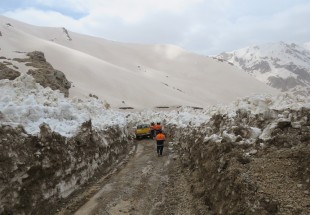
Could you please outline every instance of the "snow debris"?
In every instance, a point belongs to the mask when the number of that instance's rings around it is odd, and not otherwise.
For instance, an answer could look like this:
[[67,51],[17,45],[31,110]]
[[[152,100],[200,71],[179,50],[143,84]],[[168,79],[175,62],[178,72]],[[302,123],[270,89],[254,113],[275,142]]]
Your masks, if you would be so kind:
[[[67,137],[74,135],[81,124],[86,121],[91,120],[94,130],[104,130],[112,126],[118,126],[124,128],[124,132],[127,132],[126,127],[142,123],[161,122],[163,126],[168,125],[180,128],[193,127],[197,127],[208,124],[214,114],[221,114],[229,123],[222,132],[222,137],[212,135],[205,137],[205,143],[212,139],[220,141],[221,137],[230,141],[235,141],[238,137],[231,133],[232,126],[239,126],[231,119],[239,114],[242,118],[243,113],[250,113],[251,115],[260,114],[259,117],[268,118],[275,118],[275,110],[284,110],[306,108],[310,108],[310,98],[293,95],[286,93],[275,96],[265,95],[257,95],[250,97],[241,98],[234,102],[228,105],[214,105],[206,107],[203,109],[197,109],[190,107],[182,107],[171,110],[163,110],[161,111],[148,109],[141,111],[123,112],[111,109],[105,109],[103,101],[90,97],[83,100],[75,98],[66,98],[58,91],[54,91],[49,88],[44,88],[35,82],[31,76],[24,74],[12,81],[6,80],[0,80],[0,124],[15,126],[23,125],[28,133],[35,134],[39,132],[39,126],[44,123],[48,124],[51,129]],[[290,111],[284,111],[281,116],[282,121],[274,122],[269,125],[262,131],[258,128],[252,127],[248,128],[250,132],[250,136],[253,140],[258,137],[264,140],[268,139],[273,129],[277,127],[281,123],[291,122]],[[304,121],[291,123],[293,127],[299,127]]]
[[44,88],[35,82],[31,76],[24,74],[12,81],[6,80],[0,80],[0,87],[1,91],[0,100],[0,109],[3,116],[0,120],[0,123],[15,126],[19,124],[23,125],[28,133],[34,134],[39,132],[39,125],[45,123],[49,125],[52,130],[57,132],[64,136],[69,136],[73,135],[80,125],[85,121],[92,120],[92,124],[95,129],[103,130],[108,127],[113,126],[125,127],[126,121],[124,114],[116,111],[104,109],[104,105],[102,101],[90,97],[86,100],[65,98],[59,91],[54,91],[49,88]]
[[250,127],[251,131],[251,138],[255,139],[256,138],[260,136],[262,132],[261,129],[253,127]]
[[237,138],[234,134],[229,134],[226,130],[222,132],[224,133],[222,134],[223,138],[224,139],[228,142],[235,142]]
[[261,135],[258,137],[263,140],[267,140],[271,138],[271,132],[276,128],[277,124],[277,122],[273,122],[268,125],[267,126],[263,131]]
[[204,143],[206,143],[210,141],[215,142],[219,142],[223,139],[221,137],[216,134],[212,134],[211,136],[206,136],[204,139]]

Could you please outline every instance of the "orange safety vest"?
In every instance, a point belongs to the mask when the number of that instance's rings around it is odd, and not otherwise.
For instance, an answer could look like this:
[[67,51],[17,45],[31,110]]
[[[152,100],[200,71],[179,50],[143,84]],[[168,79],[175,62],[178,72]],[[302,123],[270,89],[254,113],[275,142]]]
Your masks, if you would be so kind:
[[160,133],[156,135],[156,140],[165,140],[165,135],[162,133]]
[[162,129],[161,125],[154,125],[154,129],[157,130],[157,131]]

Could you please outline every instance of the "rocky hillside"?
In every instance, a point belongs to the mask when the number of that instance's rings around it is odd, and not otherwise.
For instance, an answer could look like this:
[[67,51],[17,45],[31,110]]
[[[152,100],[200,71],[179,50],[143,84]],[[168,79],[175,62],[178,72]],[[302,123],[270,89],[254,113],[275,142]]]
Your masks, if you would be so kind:
[[269,85],[282,91],[292,91],[301,94],[306,94],[310,92],[310,48],[309,43],[301,46],[293,43],[291,44],[280,42],[281,43],[267,44],[259,46],[253,46],[230,52],[226,52],[216,57],[222,59],[231,63],[242,69],[259,80]]

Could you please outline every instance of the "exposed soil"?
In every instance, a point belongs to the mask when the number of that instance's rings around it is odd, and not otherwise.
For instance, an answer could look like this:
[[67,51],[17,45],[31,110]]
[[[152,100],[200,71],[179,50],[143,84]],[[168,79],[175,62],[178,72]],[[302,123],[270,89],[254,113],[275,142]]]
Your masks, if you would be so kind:
[[[189,183],[186,179],[186,174],[182,169],[178,157],[174,152],[172,143],[167,143],[162,157],[157,156],[155,148],[155,142],[152,140],[142,140],[138,142],[135,154],[120,171],[116,171],[111,175],[103,177],[95,184],[79,195],[87,197],[83,199],[79,198],[71,199],[71,203],[59,211],[58,215],[71,214],[73,213],[77,215],[88,214],[101,214],[105,215],[112,214],[130,214],[134,215],[147,214],[206,214],[206,209],[203,203],[194,199],[192,195]],[[98,192],[92,197],[88,199],[88,193],[93,193],[97,188]],[[79,209],[80,202],[85,202]]]

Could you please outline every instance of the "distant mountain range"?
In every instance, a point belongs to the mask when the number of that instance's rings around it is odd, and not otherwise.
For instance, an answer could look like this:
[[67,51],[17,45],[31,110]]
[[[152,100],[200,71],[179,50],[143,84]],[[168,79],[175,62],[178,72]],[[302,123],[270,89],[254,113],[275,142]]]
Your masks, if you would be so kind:
[[235,65],[256,78],[257,79],[273,87],[282,91],[290,91],[299,94],[309,95],[310,91],[310,43],[299,45],[293,43],[289,44],[282,42],[274,43],[244,48],[230,52],[224,52],[215,58],[221,59]]

